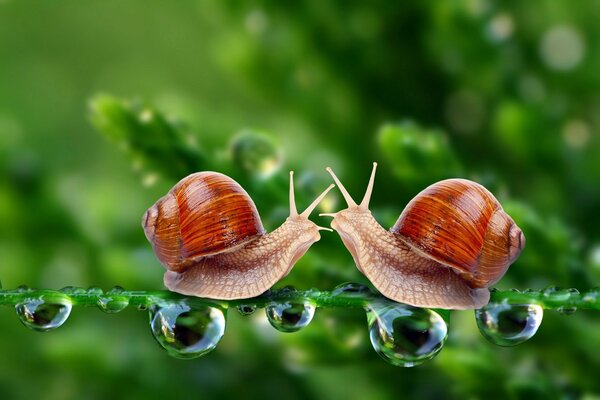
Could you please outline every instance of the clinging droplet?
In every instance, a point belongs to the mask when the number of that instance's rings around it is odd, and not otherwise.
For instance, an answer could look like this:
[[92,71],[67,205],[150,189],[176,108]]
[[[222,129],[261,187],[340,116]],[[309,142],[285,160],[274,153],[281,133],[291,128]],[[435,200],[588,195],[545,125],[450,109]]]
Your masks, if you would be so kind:
[[304,301],[305,302],[293,301],[271,303],[265,307],[266,315],[271,325],[276,329],[282,332],[295,332],[307,326],[311,321],[314,315],[316,308],[312,303]]
[[237,306],[237,309],[240,314],[245,316],[253,314],[256,310],[256,305],[252,304],[242,304]]
[[72,308],[72,304],[69,298],[65,296],[53,296],[46,298],[42,297],[29,299],[15,306],[16,312],[21,322],[27,327],[40,332],[46,332],[60,327],[68,318]]
[[534,336],[542,322],[543,314],[543,309],[538,304],[519,304],[495,303],[490,303],[484,307],[475,311],[476,321],[481,334],[490,342],[500,346],[514,346],[524,342]]
[[124,289],[118,286],[115,286],[103,295],[99,296],[97,300],[97,304],[99,308],[103,311],[107,313],[116,313],[121,311],[126,308],[129,304],[129,297],[122,295],[123,290]]
[[381,302],[375,302],[369,304],[366,308],[371,343],[378,354],[388,362],[396,366],[411,367],[419,365],[437,355],[442,348],[447,337],[447,326],[443,318],[436,311],[400,304]]
[[373,293],[369,287],[359,283],[350,282],[337,285],[332,292],[332,295],[337,296],[342,295],[347,296],[358,297],[362,297],[372,295]]
[[188,359],[199,357],[209,352],[215,348],[225,332],[225,317],[223,311],[214,307],[193,308],[184,303],[175,303],[166,305],[152,307],[150,311],[150,323],[153,335],[160,345],[172,356],[177,358]]

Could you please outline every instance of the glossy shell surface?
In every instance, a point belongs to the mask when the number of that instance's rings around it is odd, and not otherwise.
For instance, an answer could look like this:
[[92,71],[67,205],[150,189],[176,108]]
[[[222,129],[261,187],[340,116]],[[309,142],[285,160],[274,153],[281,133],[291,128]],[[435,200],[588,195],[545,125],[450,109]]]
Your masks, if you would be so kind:
[[239,184],[225,175],[215,172],[200,172],[188,176],[175,185],[167,195],[157,201],[143,216],[142,223],[146,236],[151,243],[158,258],[168,269],[179,272],[185,270],[191,263],[200,258],[234,250],[264,234],[264,229],[261,223],[259,214],[253,201]]
[[484,187],[472,181],[461,179],[450,179],[435,183],[422,191],[408,204],[390,231],[398,235],[416,251],[444,265],[451,267],[474,287],[484,287],[498,280],[505,272],[512,261],[517,258],[525,243],[523,234],[513,221],[503,210],[496,198]]

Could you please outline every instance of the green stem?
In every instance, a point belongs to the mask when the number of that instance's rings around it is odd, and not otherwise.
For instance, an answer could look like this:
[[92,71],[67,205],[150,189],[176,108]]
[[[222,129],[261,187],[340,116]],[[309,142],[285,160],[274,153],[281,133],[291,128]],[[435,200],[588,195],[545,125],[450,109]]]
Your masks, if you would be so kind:
[[[208,305],[224,307],[234,307],[242,305],[252,305],[258,307],[264,307],[270,303],[295,300],[313,302],[317,307],[340,308],[364,308],[366,304],[376,301],[390,301],[386,298],[365,289],[359,291],[345,290],[321,291],[314,289],[303,291],[285,288],[268,292],[256,298],[224,301],[205,299],[182,295],[167,291],[136,291],[114,290],[105,292],[98,288],[83,289],[70,287],[60,290],[19,288],[12,290],[0,290],[0,305],[13,306],[34,298],[68,297],[74,305],[85,306],[97,306],[100,300],[120,300],[127,299],[130,306],[145,309],[152,305],[184,301],[191,305],[202,306]],[[504,291],[492,290],[491,297],[491,302],[507,302],[511,304],[526,304],[533,303],[538,304],[545,309],[564,309],[571,308],[600,310],[600,288],[581,293],[574,289],[561,289],[549,288],[544,290],[534,291],[530,290],[522,292],[511,290]]]

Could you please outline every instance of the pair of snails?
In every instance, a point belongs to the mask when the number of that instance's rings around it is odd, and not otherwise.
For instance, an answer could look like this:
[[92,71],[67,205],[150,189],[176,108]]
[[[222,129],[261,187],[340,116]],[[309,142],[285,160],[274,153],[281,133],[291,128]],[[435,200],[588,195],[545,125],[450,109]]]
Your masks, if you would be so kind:
[[[524,235],[492,194],[481,185],[465,179],[450,179],[437,182],[423,190],[406,207],[390,231],[380,226],[369,211],[369,201],[372,193],[377,163],[374,164],[366,192],[360,204],[356,203],[331,169],[327,168],[349,206],[336,213],[319,215],[334,217],[331,225],[339,234],[344,244],[351,253],[358,268],[384,296],[396,301],[420,307],[454,309],[480,308],[489,301],[488,287],[499,280],[519,255],[525,244]],[[290,215],[282,225],[271,233],[266,233],[254,203],[241,186],[231,178],[216,172],[198,172],[183,179],[145,212],[142,222],[146,236],[151,243],[158,259],[167,268],[163,281],[169,290],[184,294],[217,299],[250,298],[263,293],[288,274],[295,263],[320,237],[319,231],[331,229],[319,227],[307,218],[335,185],[330,185],[302,214],[297,212],[294,195],[293,172],[290,172]]]

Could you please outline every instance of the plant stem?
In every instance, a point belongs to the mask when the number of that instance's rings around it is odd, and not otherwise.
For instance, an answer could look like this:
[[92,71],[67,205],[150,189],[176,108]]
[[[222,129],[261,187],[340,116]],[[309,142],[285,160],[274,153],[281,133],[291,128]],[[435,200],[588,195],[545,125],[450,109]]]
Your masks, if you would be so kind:
[[[12,290],[0,290],[0,305],[13,306],[35,298],[62,298],[67,297],[74,305],[85,306],[97,306],[100,300],[128,300],[130,306],[145,309],[153,305],[184,301],[191,305],[202,306],[236,307],[242,305],[250,305],[258,307],[264,307],[273,302],[294,301],[309,301],[318,307],[339,308],[364,308],[368,303],[376,301],[391,301],[380,295],[373,293],[359,285],[353,285],[359,290],[346,290],[320,291],[313,289],[302,291],[286,288],[270,291],[260,296],[251,299],[229,300],[230,301],[205,299],[182,295],[167,291],[139,291],[111,290],[105,292],[98,288],[83,289],[70,287],[59,290],[19,288]],[[538,304],[545,309],[566,309],[571,308],[600,310],[600,288],[581,293],[574,289],[561,289],[549,288],[544,290],[535,291],[529,290],[522,292],[511,290],[504,291],[492,290],[491,297],[491,302],[507,302],[511,304],[526,304],[533,303]]]

